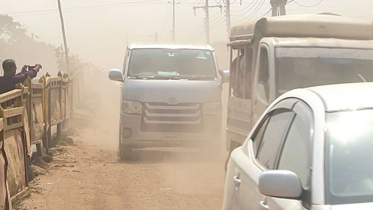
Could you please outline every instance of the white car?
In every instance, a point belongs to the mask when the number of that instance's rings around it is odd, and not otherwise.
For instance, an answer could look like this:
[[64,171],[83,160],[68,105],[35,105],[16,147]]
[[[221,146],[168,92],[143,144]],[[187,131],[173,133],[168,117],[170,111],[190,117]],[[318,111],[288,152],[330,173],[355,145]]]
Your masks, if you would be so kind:
[[311,209],[356,210],[373,209],[373,83],[363,83],[359,84],[344,84],[315,87],[290,91],[281,96],[269,106],[251,132],[243,145],[233,151],[229,160],[226,177],[223,209],[258,210],[276,210],[283,209],[290,210]]

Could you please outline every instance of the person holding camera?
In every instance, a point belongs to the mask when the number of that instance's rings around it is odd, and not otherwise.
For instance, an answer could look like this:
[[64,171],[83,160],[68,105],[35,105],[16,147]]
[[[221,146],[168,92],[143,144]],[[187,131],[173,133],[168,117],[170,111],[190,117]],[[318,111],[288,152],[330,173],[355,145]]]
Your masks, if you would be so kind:
[[7,59],[3,61],[2,65],[4,72],[4,76],[0,77],[0,94],[2,94],[8,91],[15,89],[16,84],[21,83],[23,83],[28,77],[33,78],[37,76],[37,74],[42,67],[39,63],[33,66],[24,65],[21,72],[17,74],[16,73],[17,67],[15,61],[12,59]]

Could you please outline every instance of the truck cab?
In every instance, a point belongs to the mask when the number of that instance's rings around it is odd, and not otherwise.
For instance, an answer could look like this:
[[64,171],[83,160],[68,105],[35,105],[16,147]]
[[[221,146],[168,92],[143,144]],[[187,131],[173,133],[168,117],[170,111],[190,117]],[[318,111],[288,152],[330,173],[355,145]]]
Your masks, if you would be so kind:
[[227,127],[226,144],[229,152],[243,143],[255,123],[271,102],[284,93],[293,89],[321,85],[358,82],[373,82],[373,28],[371,22],[362,20],[354,19],[333,15],[300,15],[263,18],[259,20],[242,22],[232,27],[229,46],[231,51],[231,69],[230,88],[228,102]]

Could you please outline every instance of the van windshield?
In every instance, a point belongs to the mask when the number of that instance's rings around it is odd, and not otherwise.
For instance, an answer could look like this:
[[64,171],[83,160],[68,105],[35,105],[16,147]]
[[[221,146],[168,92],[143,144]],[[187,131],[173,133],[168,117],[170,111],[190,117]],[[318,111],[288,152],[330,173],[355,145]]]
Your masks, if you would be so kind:
[[188,79],[211,80],[215,80],[217,75],[216,73],[215,62],[213,58],[213,52],[207,50],[185,49],[134,49],[131,54],[129,68],[128,77],[136,78],[157,79]]
[[297,88],[308,87],[322,85],[342,83],[361,82],[373,82],[373,50],[369,49],[318,48],[288,48],[282,47],[276,49],[276,75],[277,95],[280,95],[287,91]]

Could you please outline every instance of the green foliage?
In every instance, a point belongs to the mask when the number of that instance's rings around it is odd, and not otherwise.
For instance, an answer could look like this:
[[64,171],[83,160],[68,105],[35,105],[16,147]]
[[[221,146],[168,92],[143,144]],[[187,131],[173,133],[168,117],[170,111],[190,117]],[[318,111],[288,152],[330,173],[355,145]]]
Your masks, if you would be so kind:
[[20,23],[16,22],[15,22],[13,18],[7,15],[0,15],[0,38],[6,43],[10,45],[12,45],[18,43],[30,42],[33,40],[26,34],[27,30]]
[[[37,36],[33,35],[32,37],[27,34],[27,29],[20,23],[15,21],[11,16],[5,15],[0,15],[0,64],[4,58],[11,58],[15,59],[19,66],[27,63],[32,65],[36,63],[42,64],[43,66],[44,73],[48,72],[52,75],[57,76],[58,71],[67,73],[65,54],[62,46],[58,47],[34,40]],[[90,63],[85,62],[77,55],[69,53],[69,65],[70,73],[80,70],[85,71],[100,71],[100,68]]]
[[[89,71],[99,71],[102,70],[98,67],[92,64],[93,63],[83,62],[82,60],[79,56],[74,54],[70,54],[69,57],[69,68],[71,73],[72,73],[78,70]],[[66,63],[66,58],[64,50],[62,46],[55,48],[55,55],[57,59],[57,63],[59,71],[63,72],[67,72]]]

